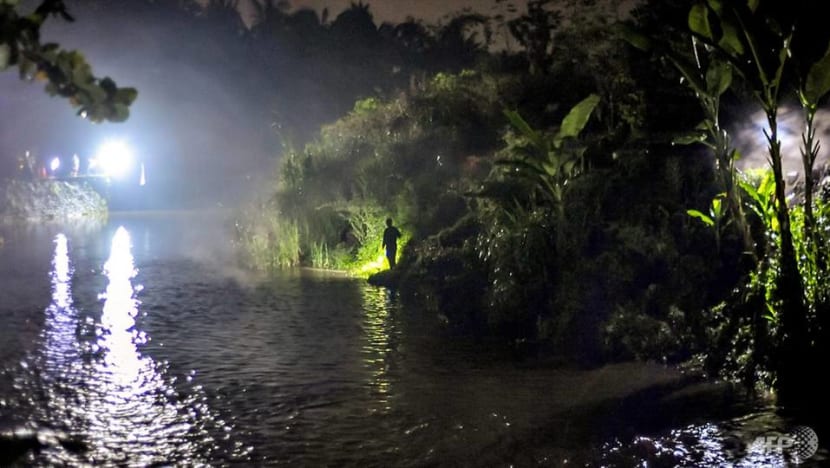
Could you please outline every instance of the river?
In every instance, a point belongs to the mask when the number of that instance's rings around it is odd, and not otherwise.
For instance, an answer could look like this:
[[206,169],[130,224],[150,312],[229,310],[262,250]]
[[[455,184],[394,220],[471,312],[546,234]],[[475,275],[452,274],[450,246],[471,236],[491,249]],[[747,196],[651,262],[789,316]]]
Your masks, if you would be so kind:
[[[497,345],[449,333],[435,314],[401,302],[395,293],[343,276],[298,270],[265,277],[238,268],[221,212],[113,214],[107,222],[65,225],[0,226],[0,358],[0,464],[157,466],[176,465],[335,465],[374,466],[541,465],[674,466],[784,464],[782,449],[756,443],[759,436],[781,434],[798,424],[784,413],[734,398],[724,385],[699,383],[675,370],[656,364],[621,363],[590,370],[516,358]],[[827,462],[825,443],[804,465]]]

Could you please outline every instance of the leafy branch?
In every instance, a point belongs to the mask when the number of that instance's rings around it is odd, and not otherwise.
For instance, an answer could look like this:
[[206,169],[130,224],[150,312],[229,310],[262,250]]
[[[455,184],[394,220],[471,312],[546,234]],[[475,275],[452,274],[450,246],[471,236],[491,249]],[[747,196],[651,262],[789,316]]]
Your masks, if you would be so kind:
[[73,21],[62,0],[43,0],[33,13],[21,16],[18,11],[18,0],[0,0],[0,72],[16,66],[22,79],[46,82],[45,91],[51,96],[58,96],[68,99],[71,105],[77,108],[77,114],[94,122],[108,121],[121,122],[129,118],[129,107],[137,97],[137,91],[133,88],[121,88],[109,77],[99,78],[93,75],[91,67],[80,52],[64,50],[57,43],[41,43],[40,30],[46,19],[51,16],[59,17],[67,21]]

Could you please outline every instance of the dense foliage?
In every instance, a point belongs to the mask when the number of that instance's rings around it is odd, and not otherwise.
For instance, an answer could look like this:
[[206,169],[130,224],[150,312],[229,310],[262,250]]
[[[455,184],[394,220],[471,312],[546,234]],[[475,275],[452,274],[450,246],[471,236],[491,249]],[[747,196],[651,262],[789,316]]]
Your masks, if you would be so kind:
[[[402,286],[439,309],[458,327],[493,332],[521,343],[543,344],[559,351],[590,356],[687,358],[700,349],[695,339],[707,326],[694,314],[730,290],[716,284],[730,269],[715,256],[695,248],[710,243],[707,232],[684,212],[715,193],[707,159],[692,151],[679,151],[652,134],[667,131],[665,118],[672,110],[658,109],[653,102],[668,95],[693,103],[688,97],[662,86],[659,97],[648,96],[636,80],[661,80],[657,71],[633,69],[635,61],[609,27],[610,19],[596,11],[589,21],[547,32],[553,45],[559,37],[568,47],[545,46],[554,59],[540,62],[525,54],[487,59],[476,69],[414,81],[395,98],[360,100],[347,116],[324,128],[318,138],[302,149],[287,148],[275,194],[256,214],[263,221],[250,224],[243,233],[250,256],[264,267],[275,263],[255,250],[269,241],[288,252],[280,257],[318,267],[358,270],[370,263],[377,269],[383,218],[392,216],[412,238],[397,274],[407,277]],[[535,4],[518,20],[559,28],[553,17],[540,18]],[[512,27],[520,42],[529,29]],[[614,67],[616,74],[599,74],[597,68]],[[680,131],[687,122],[680,119],[673,130]],[[292,235],[279,237],[289,225]],[[654,339],[631,340],[646,334]]]
[[[684,2],[645,2],[625,27],[597,11],[579,17],[568,28],[545,2],[535,2],[510,30],[524,52],[484,61],[471,71],[436,75],[404,90],[396,98],[359,100],[351,114],[324,128],[315,142],[286,154],[271,211],[299,231],[294,260],[322,267],[356,267],[377,257],[382,219],[392,215],[412,236],[399,267],[374,278],[381,283],[392,284],[440,311],[457,328],[497,334],[528,350],[542,348],[590,360],[636,358],[684,362],[717,375],[776,388],[786,397],[805,384],[796,364],[826,351],[827,331],[827,202],[817,193],[815,114],[830,85],[825,36],[812,30],[813,22],[797,7],[782,16],[765,2],[710,2],[690,6]],[[766,112],[770,170],[741,173],[734,162],[741,157],[721,116],[737,103],[753,101]],[[803,181],[794,190],[783,178],[776,112],[788,90],[793,90],[805,112]],[[619,31],[634,45],[649,52],[643,55],[621,43]],[[588,2],[571,2],[575,9]]]

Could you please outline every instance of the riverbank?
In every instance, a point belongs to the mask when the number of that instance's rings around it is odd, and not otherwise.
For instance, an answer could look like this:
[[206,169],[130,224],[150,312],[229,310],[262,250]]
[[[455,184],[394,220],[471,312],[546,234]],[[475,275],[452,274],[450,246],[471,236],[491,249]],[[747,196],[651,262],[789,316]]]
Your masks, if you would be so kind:
[[86,182],[55,180],[37,180],[31,181],[7,180],[0,182],[0,222],[31,222],[73,220],[94,219],[106,219],[108,212],[108,208],[106,200]]

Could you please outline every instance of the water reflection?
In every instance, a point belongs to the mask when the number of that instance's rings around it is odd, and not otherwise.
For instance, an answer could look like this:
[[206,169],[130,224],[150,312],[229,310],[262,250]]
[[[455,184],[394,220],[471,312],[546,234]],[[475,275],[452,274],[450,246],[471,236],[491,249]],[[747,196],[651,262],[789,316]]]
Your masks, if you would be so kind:
[[[51,264],[52,268],[51,272],[52,300],[46,311],[46,323],[44,333],[44,360],[43,385],[36,389],[44,392],[47,397],[44,409],[47,415],[54,415],[58,421],[67,422],[83,416],[84,410],[76,405],[78,399],[71,397],[71,389],[83,385],[83,364],[80,360],[80,347],[76,335],[78,324],[77,312],[73,306],[71,279],[74,272],[69,255],[69,245],[67,237],[61,233],[54,237],[54,252]],[[26,387],[27,381],[17,381],[16,386],[17,390],[22,392],[31,391]],[[57,440],[57,434],[49,434],[50,439]],[[24,361],[24,367],[29,367],[28,363]],[[34,406],[41,402],[33,401]],[[40,429],[35,426],[30,429]],[[37,367],[36,363],[30,367]]]
[[363,349],[364,362],[366,367],[370,372],[370,379],[369,384],[376,402],[381,406],[383,412],[387,412],[392,409],[390,399],[391,389],[390,366],[395,362],[392,355],[397,349],[397,331],[394,320],[390,315],[397,307],[398,303],[391,292],[384,288],[366,288],[364,292],[364,322],[364,326],[366,333],[366,343]]
[[791,450],[784,450],[781,445],[767,443],[764,439],[769,436],[780,436],[790,433],[787,429],[794,426],[794,422],[774,413],[775,408],[767,408],[762,411],[737,418],[716,423],[692,424],[682,428],[674,429],[656,437],[638,436],[629,442],[618,440],[604,444],[601,450],[602,466],[731,466],[738,467],[777,466],[826,466],[828,459],[827,451],[821,448],[806,460],[794,460]]
[[68,240],[64,234],[57,234],[54,240],[55,247],[52,261],[51,282],[52,287],[51,302],[46,311],[47,322],[49,326],[49,331],[46,335],[46,349],[51,361],[59,367],[71,361],[72,357],[77,355],[77,345],[75,337],[75,331],[77,318],[76,313],[72,306],[71,282],[72,268],[68,253]]
[[701,425],[601,446],[596,432],[606,433],[604,411],[654,385],[667,386],[676,378],[660,366],[624,364],[588,371],[517,366],[487,346],[444,331],[433,315],[403,305],[385,289],[373,288],[360,281],[290,275],[275,276],[272,282],[250,286],[222,274],[214,261],[197,263],[188,229],[202,233],[202,224],[186,219],[137,217],[124,220],[126,230],[106,227],[88,238],[71,231],[36,231],[37,236],[15,235],[0,253],[0,297],[5,301],[2,345],[21,348],[0,363],[0,422],[14,428],[28,425],[39,434],[52,430],[58,439],[45,440],[46,448],[19,461],[21,466],[263,465],[336,466],[534,465],[563,463],[615,466],[660,466],[747,463],[784,463],[780,456],[760,453],[751,443],[758,435],[781,429],[779,424],[761,424],[756,431],[738,424],[737,456],[724,452],[737,446],[728,439],[734,428],[724,424]]
[[[138,313],[138,305],[132,281],[136,274],[129,233],[120,226],[113,237],[109,257],[104,266],[104,272],[108,279],[106,291],[102,296],[105,300],[96,342],[90,346],[101,356],[95,361],[87,395],[88,425],[94,450],[107,459],[142,465],[165,462],[186,454],[197,455],[196,447],[191,446],[188,435],[194,430],[192,422],[179,416],[184,409],[175,399],[176,392],[163,378],[160,370],[153,359],[140,353],[138,346],[148,341],[146,335],[136,328],[135,319]],[[199,462],[198,458],[190,461]]]
[[19,374],[15,387],[21,396],[26,394],[33,413],[28,429],[36,431],[44,449],[38,454],[30,454],[32,464],[65,465],[94,464],[140,466],[171,463],[204,464],[220,455],[220,445],[211,434],[224,434],[227,439],[231,430],[212,416],[206,397],[199,387],[191,384],[176,384],[176,379],[167,376],[165,364],[157,362],[139,350],[149,339],[136,325],[140,303],[136,296],[142,287],[133,284],[136,273],[129,232],[121,226],[112,238],[109,257],[103,267],[107,282],[106,291],[98,297],[104,300],[100,321],[95,320],[95,313],[74,309],[72,291],[73,268],[70,259],[69,241],[63,233],[56,236],[51,275],[52,300],[46,311],[42,350],[21,363],[26,372]]

